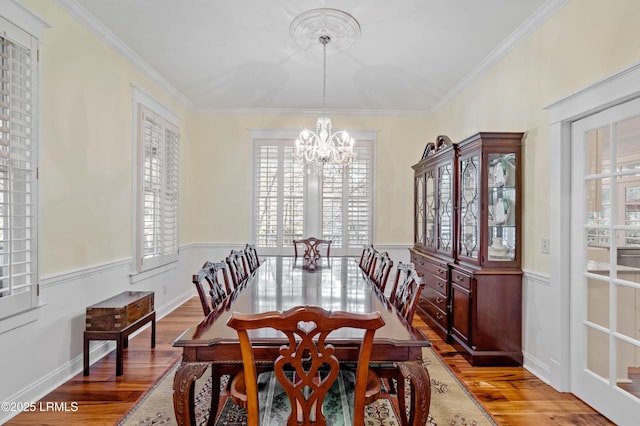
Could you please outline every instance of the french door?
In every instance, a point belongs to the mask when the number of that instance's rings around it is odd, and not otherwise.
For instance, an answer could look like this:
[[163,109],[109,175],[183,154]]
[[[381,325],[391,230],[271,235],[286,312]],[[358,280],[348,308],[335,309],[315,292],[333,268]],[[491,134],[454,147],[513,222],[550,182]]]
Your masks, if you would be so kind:
[[573,393],[618,424],[636,424],[640,408],[640,99],[636,99],[579,120],[572,124],[572,155],[571,304],[571,388]]

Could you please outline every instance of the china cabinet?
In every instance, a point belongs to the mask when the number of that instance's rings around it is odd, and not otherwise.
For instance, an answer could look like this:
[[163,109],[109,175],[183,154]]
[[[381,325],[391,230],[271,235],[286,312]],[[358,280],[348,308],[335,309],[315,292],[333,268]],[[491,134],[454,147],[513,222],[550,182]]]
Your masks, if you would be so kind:
[[[411,258],[426,283],[420,303],[422,314],[431,326],[475,365],[518,365],[522,363],[521,338],[522,275],[521,264],[521,140],[524,133],[495,133],[481,132],[441,151],[428,148],[419,163],[414,166],[415,197],[414,202],[415,235]],[[440,181],[445,164],[451,172],[451,178]],[[448,234],[449,226],[453,226],[453,232]]]
[[433,319],[432,325],[443,336],[448,335],[449,323],[448,303],[449,293],[449,262],[453,261],[455,246],[454,242],[455,228],[455,198],[454,183],[456,172],[455,147],[446,136],[439,136],[434,143],[428,144],[420,162],[413,166],[415,179],[414,215],[415,231],[414,239],[415,247],[422,255],[418,257],[413,256],[412,260],[423,279],[425,285],[419,300],[420,309]]

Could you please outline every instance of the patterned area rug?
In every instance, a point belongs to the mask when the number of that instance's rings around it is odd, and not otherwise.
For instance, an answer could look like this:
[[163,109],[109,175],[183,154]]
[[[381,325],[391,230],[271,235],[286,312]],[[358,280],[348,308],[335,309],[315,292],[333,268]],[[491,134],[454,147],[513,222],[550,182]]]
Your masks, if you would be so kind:
[[[423,348],[423,358],[431,379],[431,401],[428,425],[453,426],[466,426],[497,425],[481,406],[449,370],[431,348]],[[130,412],[126,414],[120,424],[126,426],[149,425],[177,425],[173,412],[172,387],[175,368],[172,368]],[[367,407],[365,423],[369,426],[398,426],[397,401],[390,394]],[[235,426],[246,425],[246,418],[244,410],[236,406],[222,391],[217,426]],[[204,379],[211,376],[208,370],[196,384],[196,415],[198,424],[203,425],[207,423],[211,394],[211,381]],[[222,388],[226,385],[223,377]]]

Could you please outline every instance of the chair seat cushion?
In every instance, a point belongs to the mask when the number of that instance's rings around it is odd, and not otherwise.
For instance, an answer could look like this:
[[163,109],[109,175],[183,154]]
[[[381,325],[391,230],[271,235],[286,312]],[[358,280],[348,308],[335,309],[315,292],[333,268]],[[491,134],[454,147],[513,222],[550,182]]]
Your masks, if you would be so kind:
[[[355,381],[354,371],[341,369],[338,377],[325,397],[322,407],[328,426],[348,426],[353,424],[353,412]],[[272,371],[259,374],[257,379],[259,396],[260,420],[260,425],[279,426],[286,424],[291,410],[289,398]],[[232,397],[237,404],[246,407],[245,377],[242,372],[234,377],[230,390]],[[375,400],[381,391],[380,380],[374,372],[369,371],[366,395],[368,400]]]

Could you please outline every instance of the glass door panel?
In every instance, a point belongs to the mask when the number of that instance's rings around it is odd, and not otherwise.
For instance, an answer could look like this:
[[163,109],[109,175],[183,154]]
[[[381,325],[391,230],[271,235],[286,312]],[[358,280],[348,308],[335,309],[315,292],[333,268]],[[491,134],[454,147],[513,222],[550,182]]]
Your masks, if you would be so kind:
[[571,294],[575,303],[572,307],[572,375],[572,392],[601,412],[615,417],[615,412],[640,411],[640,396],[637,379],[640,372],[640,117],[640,99],[614,107],[572,123],[572,210],[572,240],[576,245],[572,250]]
[[426,226],[425,233],[426,237],[424,245],[435,249],[436,245],[436,208],[435,175],[434,171],[431,170],[426,173],[425,180],[426,193],[425,204]]
[[425,179],[423,174],[415,176],[415,189],[416,193],[415,202],[415,232],[414,241],[418,244],[424,244],[424,236],[425,238],[424,225],[425,220],[424,213],[425,191]]
[[452,253],[453,224],[452,173],[452,166],[450,162],[446,164],[438,167],[438,176],[439,192],[440,196],[438,210],[439,236],[438,248],[442,251]]
[[516,194],[515,180],[516,172],[516,153],[493,153],[488,155],[487,167],[488,199],[488,261],[515,261],[516,235],[516,222],[515,218]]
[[480,199],[479,192],[479,157],[475,155],[460,160],[460,173],[461,177],[460,186],[460,221],[461,233],[459,245],[459,255],[478,260],[480,247],[479,232]]

